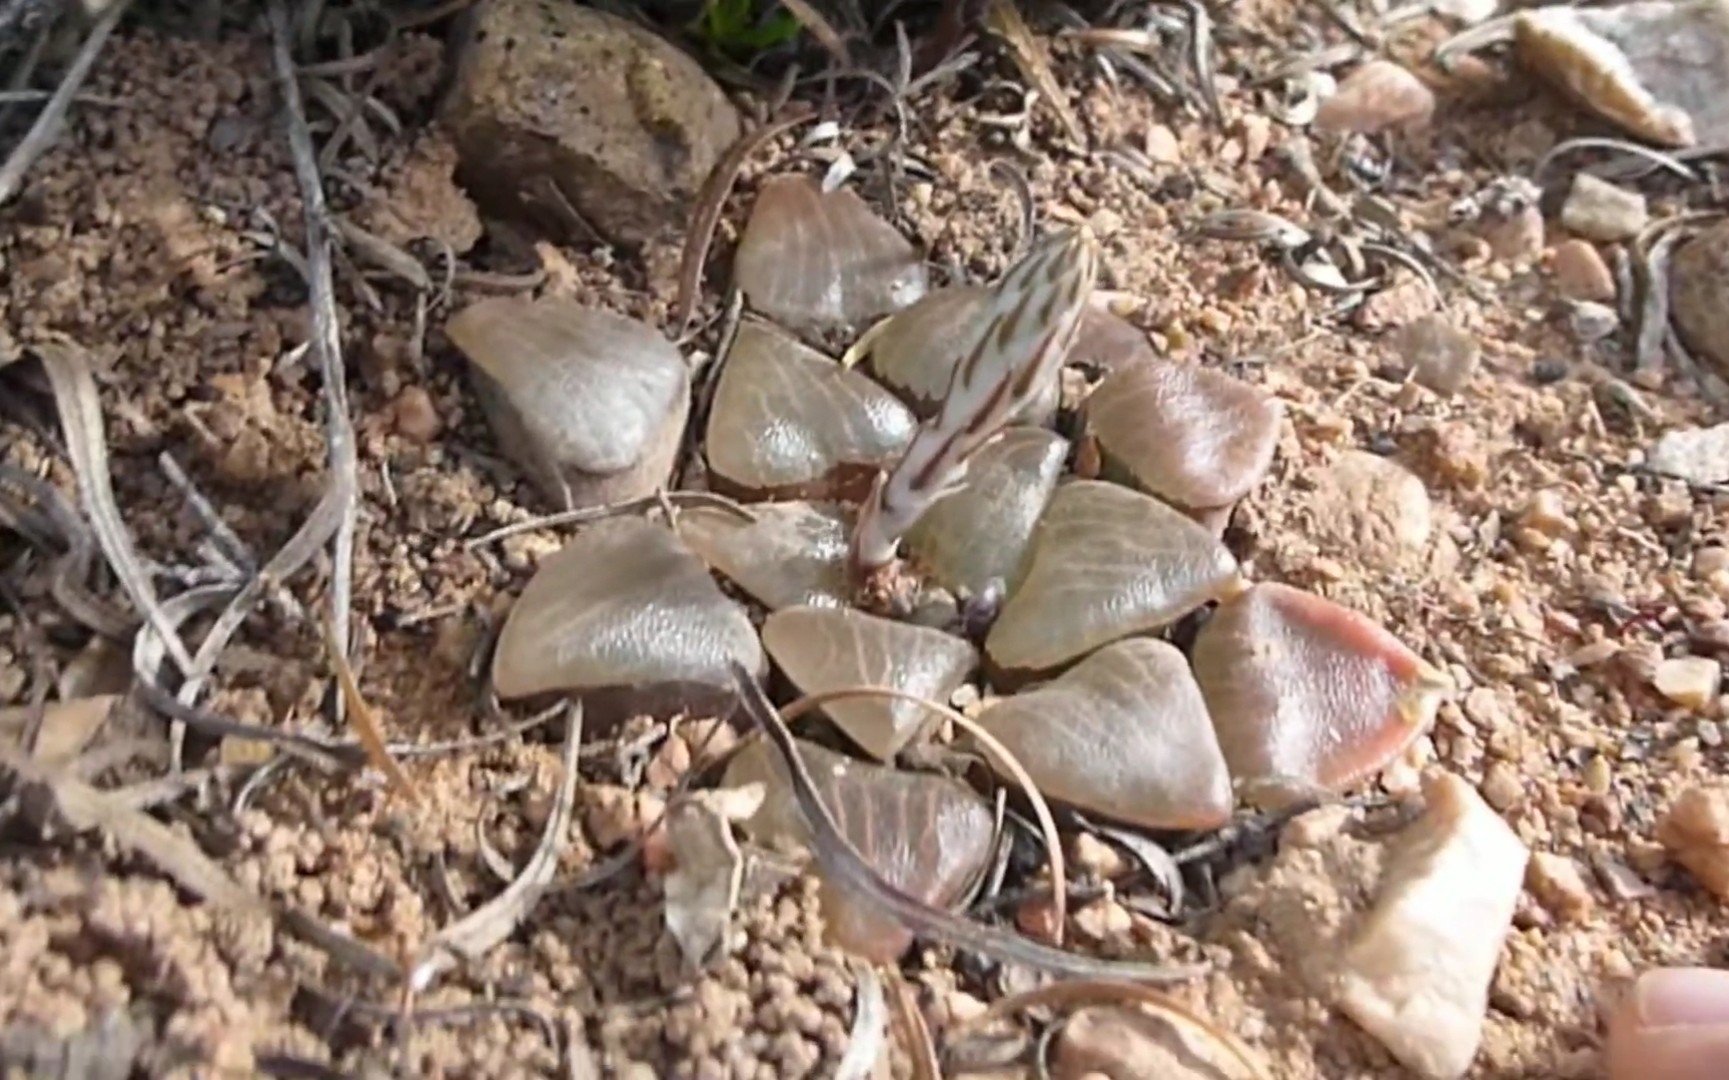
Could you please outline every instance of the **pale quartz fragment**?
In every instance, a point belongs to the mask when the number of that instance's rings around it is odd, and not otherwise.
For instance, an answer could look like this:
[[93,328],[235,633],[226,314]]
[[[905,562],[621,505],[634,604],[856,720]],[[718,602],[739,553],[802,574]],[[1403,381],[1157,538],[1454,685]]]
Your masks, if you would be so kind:
[[1489,989],[1522,887],[1529,852],[1514,832],[1462,778],[1442,773],[1425,783],[1426,812],[1393,841],[1375,903],[1343,955],[1334,1000],[1339,1008],[1382,1043],[1405,1066],[1426,1080],[1456,1080],[1468,1072],[1480,1044]]
[[1718,783],[1691,787],[1676,798],[1665,813],[1657,828],[1657,839],[1700,883],[1721,901],[1729,901],[1729,785]]
[[1616,124],[1635,137],[1669,147],[1719,145],[1729,139],[1729,0],[1642,0],[1638,2],[1589,9],[1557,5],[1519,12],[1514,22],[1519,58],[1580,106]]

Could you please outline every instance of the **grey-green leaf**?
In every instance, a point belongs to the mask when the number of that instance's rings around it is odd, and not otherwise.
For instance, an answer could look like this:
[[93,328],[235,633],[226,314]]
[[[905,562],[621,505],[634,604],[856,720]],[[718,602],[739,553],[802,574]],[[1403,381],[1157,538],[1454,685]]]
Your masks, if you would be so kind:
[[735,257],[734,278],[752,308],[798,333],[831,329],[862,330],[872,320],[916,302],[927,291],[927,277],[923,262],[910,243],[848,187],[824,193],[817,181],[802,175],[782,175],[764,181]]
[[656,330],[632,319],[562,298],[493,297],[471,304],[447,322],[446,333],[469,360],[473,385],[500,445],[556,505],[568,509],[641,498],[665,483],[673,467],[688,413],[690,384],[687,365],[677,348]]
[[[970,643],[939,630],[903,623],[853,610],[824,607],[795,607],[774,612],[762,627],[762,641],[769,655],[801,693],[809,694],[855,686],[887,687],[943,704],[977,664],[978,654]],[[933,712],[910,701],[863,697],[835,701],[822,707],[831,720],[872,757],[885,761],[940,718]]]
[[681,535],[703,560],[771,610],[801,605],[847,607],[854,592],[847,565],[851,516],[834,504],[787,502],[756,504],[749,509],[757,521],[742,521],[737,515],[716,508],[700,507],[681,512],[678,521]]
[[734,659],[756,672],[764,669],[763,653],[746,611],[722,593],[702,563],[669,529],[636,518],[607,520],[583,530],[561,549],[544,559],[508,615],[493,660],[493,685],[501,698],[516,699],[554,692],[617,691],[624,711],[662,712],[682,708],[712,707],[731,700],[735,689],[728,665]]
[[1019,583],[1035,526],[1056,487],[1067,458],[1069,443],[1055,433],[1036,427],[1010,427],[971,461],[965,486],[937,502],[908,533],[905,542],[908,553],[939,584],[958,595],[980,595],[995,581],[1010,590]]
[[1168,643],[1136,637],[1108,645],[1050,683],[1000,700],[984,711],[978,722],[1016,756],[1045,796],[1131,824],[1154,829],[1213,829],[1228,821],[1232,805],[1231,781],[1202,696],[1183,655]]
[[[983,286],[956,286],[932,291],[913,305],[887,318],[855,346],[865,369],[904,400],[921,420],[938,414],[954,373],[979,338],[991,289]],[[1060,389],[1059,372],[1053,370],[1052,377],[1012,420],[1033,424],[1045,424],[1056,412]]]
[[767,324],[752,320],[741,324],[718,382],[707,426],[706,451],[713,486],[743,499],[862,497],[879,470],[897,459],[912,436],[917,420],[898,399],[860,373],[844,367]]
[[[846,837],[872,867],[897,888],[929,904],[946,908],[963,898],[985,869],[993,846],[994,816],[985,801],[962,783],[934,774],[901,771],[852,759],[804,740],[795,741],[821,798]],[[769,744],[759,739],[740,751],[729,765],[723,781],[729,788],[762,781],[767,794],[756,814],[742,824],[758,843],[783,849],[808,848],[809,831],[780,758]],[[830,934],[846,949],[876,960],[891,961],[910,945],[910,934],[891,919],[847,893],[835,891],[825,897]]]
[[1283,410],[1277,399],[1242,381],[1195,364],[1158,360],[1124,367],[1104,379],[1088,398],[1085,408],[1088,431],[1097,437],[1107,464],[1142,489],[1180,507],[1199,510],[1229,505],[1249,492],[1266,474],[1275,452]]
[[1103,481],[1073,481],[1058,488],[1035,532],[1031,562],[1022,585],[1012,594],[985,641],[994,676],[1008,684],[1054,670],[1110,641],[1159,629],[1208,602],[1239,591],[1244,586],[1235,559],[1204,527],[1153,497]]

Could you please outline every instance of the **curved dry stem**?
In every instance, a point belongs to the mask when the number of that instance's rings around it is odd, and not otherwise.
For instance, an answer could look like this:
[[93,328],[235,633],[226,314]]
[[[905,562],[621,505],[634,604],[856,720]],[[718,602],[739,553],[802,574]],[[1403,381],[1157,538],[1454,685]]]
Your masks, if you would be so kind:
[[1146,985],[1112,980],[1078,980],[1047,985],[1000,999],[975,1016],[960,1022],[950,1031],[952,1035],[970,1027],[980,1027],[1028,1008],[1055,1005],[1073,1006],[1095,1004],[1135,1004],[1149,1006],[1172,1022],[1185,1022],[1199,1029],[1225,1049],[1257,1080],[1271,1080],[1271,1076],[1248,1047],[1238,1038],[1169,995]]
[[890,992],[889,997],[890,1017],[910,1061],[913,1080],[941,1080],[940,1064],[929,1029],[908,985],[897,969],[889,965],[885,970]]
[[472,550],[526,532],[569,525],[591,524],[597,521],[656,508],[671,506],[715,507],[737,515],[746,522],[754,523],[758,520],[755,514],[737,501],[717,493],[700,491],[663,491],[622,502],[557,512],[510,524],[464,542],[464,550]]
[[885,687],[858,685],[804,695],[780,710],[783,720],[790,723],[804,713],[830,701],[860,697],[874,697],[905,701],[916,704],[944,717],[973,735],[987,751],[993,754],[1021,787],[1031,804],[1050,854],[1054,919],[1053,943],[1061,945],[1066,921],[1066,867],[1059,834],[1047,804],[1033,780],[1011,752],[976,722],[953,708],[908,692]]

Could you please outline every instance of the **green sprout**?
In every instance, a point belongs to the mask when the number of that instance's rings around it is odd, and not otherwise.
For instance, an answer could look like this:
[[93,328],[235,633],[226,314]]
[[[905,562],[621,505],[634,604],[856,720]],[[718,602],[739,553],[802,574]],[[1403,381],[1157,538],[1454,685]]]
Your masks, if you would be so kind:
[[731,58],[740,59],[749,54],[772,48],[791,40],[799,33],[801,25],[791,13],[770,0],[766,11],[758,8],[758,0],[704,0],[702,12],[692,27],[712,49]]

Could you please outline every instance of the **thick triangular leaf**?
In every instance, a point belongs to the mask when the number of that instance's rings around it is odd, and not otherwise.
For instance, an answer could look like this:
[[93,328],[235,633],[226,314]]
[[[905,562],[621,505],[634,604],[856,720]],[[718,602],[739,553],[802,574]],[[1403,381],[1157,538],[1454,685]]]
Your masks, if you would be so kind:
[[1103,481],[1073,481],[1058,488],[1035,532],[1031,562],[1021,586],[1012,594],[986,640],[986,652],[996,677],[1009,683],[1054,670],[1112,640],[1161,628],[1206,603],[1243,588],[1235,559],[1206,529],[1153,497]]
[[718,508],[700,507],[681,512],[678,522],[681,535],[703,560],[763,605],[775,609],[804,605],[834,607],[849,606],[854,591],[847,565],[850,518],[838,505],[800,502],[752,504],[755,523]]
[[734,279],[753,309],[796,332],[827,329],[862,330],[872,320],[916,302],[928,288],[924,264],[909,242],[848,187],[825,193],[814,179],[800,175],[776,176],[764,182],[735,256]]
[[768,325],[754,320],[741,324],[719,379],[707,426],[706,451],[713,487],[745,499],[840,498],[855,500],[863,496],[882,467],[894,463],[911,438],[917,421],[900,401],[861,373],[845,368]]
[[1232,807],[1231,781],[1200,691],[1181,652],[1164,642],[1138,637],[1108,645],[1048,684],[999,700],[983,713],[979,722],[1014,754],[1046,797],[1126,822],[1155,829],[1208,829],[1224,824]]
[[[990,315],[987,302],[993,290],[985,286],[956,286],[933,291],[908,308],[893,315],[874,327],[856,349],[865,370],[903,399],[921,420],[937,415],[956,370],[977,339],[984,319]],[[1060,380],[1053,376],[1012,422],[1042,424],[1048,422],[1058,407]]]
[[[994,816],[985,802],[964,784],[933,774],[901,771],[854,760],[804,740],[795,741],[820,796],[848,840],[881,875],[902,891],[935,906],[950,906],[962,898],[984,870],[993,846]],[[781,760],[767,743],[759,739],[740,751],[729,765],[723,782],[730,788],[761,781],[767,794],[757,813],[743,824],[755,841],[785,850],[808,847],[809,832]],[[912,941],[909,933],[880,912],[847,893],[832,890],[824,897],[829,933],[845,949],[884,963],[898,957]]]
[[[849,609],[798,607],[772,613],[761,630],[767,653],[803,694],[857,686],[884,686],[943,704],[977,664],[977,652],[968,642],[935,629],[898,622]],[[861,697],[827,704],[823,711],[863,749],[879,760],[888,760],[918,733],[940,718],[913,702]]]
[[1384,768],[1432,723],[1441,700],[1451,691],[1450,680],[1369,618],[1313,594],[1279,583],[1263,582],[1218,607],[1200,632],[1193,648],[1193,665],[1233,777],[1238,781],[1287,782],[1343,790]]
[[493,297],[468,306],[449,321],[445,332],[470,361],[474,386],[500,445],[557,505],[571,509],[643,497],[665,483],[675,462],[689,408],[689,370],[678,349],[648,325],[564,298]]
[[1087,430],[1097,438],[1108,465],[1136,486],[1180,507],[1198,509],[1227,506],[1249,492],[1267,472],[1274,454],[1283,410],[1278,401],[1247,383],[1197,365],[1162,360],[1132,365],[1105,378],[1086,401]]
[[700,560],[668,529],[640,519],[608,520],[587,528],[558,551],[545,558],[511,610],[499,639],[493,663],[493,685],[501,698],[514,699],[554,692],[579,693],[603,689],[622,691],[620,708],[656,712],[731,699],[734,682],[727,665],[735,660],[756,672],[765,666],[759,643],[746,611],[722,593]]
[[957,594],[978,596],[996,581],[1007,591],[1018,584],[1035,526],[1061,476],[1069,448],[1068,442],[1050,431],[1031,427],[1010,427],[971,461],[964,487],[938,501],[906,535],[906,550],[939,585]]

